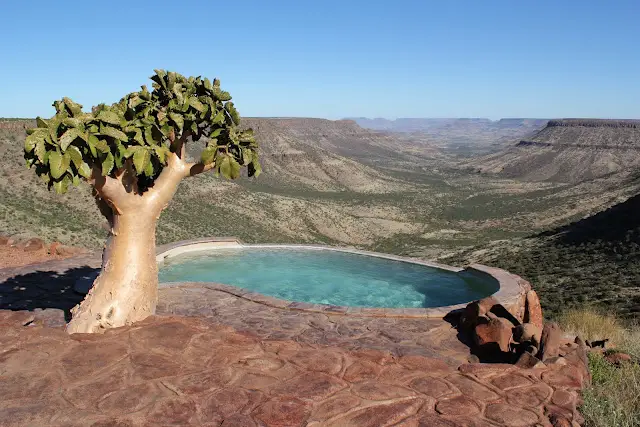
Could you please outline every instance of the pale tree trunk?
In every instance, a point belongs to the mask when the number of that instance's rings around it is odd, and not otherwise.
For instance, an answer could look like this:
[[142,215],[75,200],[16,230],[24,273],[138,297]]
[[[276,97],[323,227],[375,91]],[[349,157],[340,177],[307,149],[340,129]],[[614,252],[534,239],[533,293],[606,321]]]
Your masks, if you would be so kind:
[[101,332],[109,328],[123,326],[142,320],[155,312],[158,295],[158,270],[156,260],[155,229],[160,214],[174,194],[182,178],[189,175],[189,166],[174,155],[153,186],[142,195],[127,189],[123,179],[96,177],[94,185],[101,197],[113,208],[112,230],[104,250],[102,270],[82,303],[72,309],[72,318],[67,327],[68,333],[90,333]]
[[87,333],[98,332],[108,328],[126,325],[145,318],[155,312],[157,300],[158,273],[155,250],[155,234],[156,218],[143,211],[138,214],[131,212],[114,216],[113,230],[103,254],[103,266],[100,274],[82,303],[72,310],[73,317],[67,327],[69,333],[82,332]]

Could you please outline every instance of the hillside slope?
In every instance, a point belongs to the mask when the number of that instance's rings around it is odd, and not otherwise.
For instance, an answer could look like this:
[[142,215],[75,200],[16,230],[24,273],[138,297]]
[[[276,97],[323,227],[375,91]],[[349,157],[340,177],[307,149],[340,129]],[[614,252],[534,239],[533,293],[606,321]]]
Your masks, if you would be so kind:
[[640,319],[640,216],[640,195],[635,195],[620,203],[586,218],[526,238],[483,245],[449,257],[443,257],[441,261],[457,263],[478,262],[507,269],[526,278],[534,283],[546,312],[552,317],[569,308],[583,307],[586,303],[628,319]]
[[626,120],[597,120],[566,119],[549,121],[546,127],[530,138],[522,141],[498,153],[470,161],[463,165],[481,172],[496,174],[505,177],[531,181],[548,181],[575,183],[635,169],[640,165],[640,121]]

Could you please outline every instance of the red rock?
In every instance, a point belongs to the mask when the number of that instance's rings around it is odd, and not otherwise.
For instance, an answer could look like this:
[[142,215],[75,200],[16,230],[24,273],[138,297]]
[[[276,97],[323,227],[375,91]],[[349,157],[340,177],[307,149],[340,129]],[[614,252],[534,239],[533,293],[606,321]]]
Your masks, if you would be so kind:
[[146,418],[147,423],[152,425],[173,426],[181,426],[188,425],[192,417],[194,417],[196,413],[196,406],[194,402],[187,397],[173,397],[168,399],[164,399],[156,403]]
[[576,404],[577,400],[575,392],[573,392],[561,389],[557,389],[553,394],[551,400],[553,404],[570,410],[572,411],[576,408]]
[[359,406],[362,400],[346,391],[345,393],[340,393],[331,397],[318,405],[313,412],[313,419],[322,422],[337,415],[346,413],[351,410]]
[[309,371],[315,371],[330,374],[336,374],[341,371],[342,365],[342,357],[340,353],[334,351],[328,350],[315,349],[305,349],[301,350],[290,359],[291,362]]
[[615,365],[620,365],[624,363],[630,363],[632,360],[631,356],[627,354],[620,352],[617,352],[613,353],[605,354],[604,359],[608,362]]
[[491,310],[494,306],[499,304],[498,300],[494,297],[493,296],[489,296],[482,299],[477,302],[477,303],[479,310],[479,315],[482,316],[484,315]]
[[25,311],[20,311],[0,310],[0,327],[21,327],[35,320],[35,316],[31,312]]
[[494,378],[490,381],[493,385],[502,390],[508,390],[516,388],[521,387],[527,386],[532,384],[532,380],[523,375],[516,373],[511,373],[505,375]]
[[515,365],[516,366],[523,369],[540,368],[544,368],[545,366],[542,361],[541,361],[529,351],[525,351],[519,358]]
[[9,245],[10,240],[9,236],[0,235],[0,246],[2,246]]
[[556,414],[552,414],[549,418],[549,420],[553,426],[554,427],[572,427],[572,423],[569,418],[565,417],[566,416]]
[[484,385],[466,376],[457,374],[445,378],[465,395],[474,399],[482,401],[490,401],[498,398],[498,395]]
[[481,405],[476,401],[467,396],[460,396],[452,398],[439,400],[435,408],[437,412],[444,415],[467,416],[471,416],[479,414],[481,410]]
[[88,341],[77,347],[71,348],[62,359],[63,369],[68,379],[79,378],[89,378],[99,371],[118,362],[128,356],[128,347],[124,342],[113,341],[106,343],[99,341]]
[[262,397],[261,393],[254,391],[250,391],[234,387],[227,387],[208,395],[203,399],[201,398],[199,403],[200,411],[200,418],[204,421],[219,417],[224,418],[228,417],[236,413],[240,413],[247,408],[249,409],[258,404]]
[[[322,425],[328,427],[374,427],[396,425],[403,420],[416,413],[420,407],[424,402],[420,399],[413,399],[396,402],[382,403],[378,405],[371,406],[351,412],[329,423],[323,423]],[[287,424],[287,426],[291,426],[295,424]]]
[[161,394],[157,387],[150,383],[141,383],[118,390],[106,395],[97,405],[101,412],[111,415],[118,415],[136,412],[152,404]]
[[553,387],[563,387],[577,390],[582,388],[584,379],[580,369],[571,365],[565,366],[555,366],[542,374],[542,380]]
[[317,401],[324,399],[347,387],[347,383],[335,377],[324,374],[320,372],[306,372],[283,383],[276,386],[272,389],[272,393],[287,396],[294,396],[299,399]]
[[507,393],[507,401],[509,404],[521,407],[527,407],[534,408],[543,404],[551,395],[553,391],[549,386],[543,383],[537,383],[528,387],[513,389]]
[[414,355],[408,355],[400,358],[399,363],[405,366],[410,369],[420,370],[420,371],[428,373],[433,374],[440,372],[446,372],[451,371],[451,367],[443,361],[439,359],[430,358],[422,356]]
[[229,417],[225,418],[223,423],[222,423],[221,427],[257,427],[257,425],[250,416],[243,414],[234,414]]
[[452,386],[444,380],[436,377],[422,377],[414,379],[410,382],[409,386],[415,390],[428,396],[438,399],[442,397],[457,394],[459,392]]
[[158,350],[162,348],[168,351],[183,351],[197,331],[181,322],[177,321],[170,321],[156,323],[148,326],[130,329],[130,338],[135,348],[153,348]]
[[92,423],[90,427],[133,427],[134,425],[132,421],[128,420],[119,419],[113,418],[102,420]]
[[506,319],[494,318],[485,323],[478,324],[475,328],[474,340],[477,346],[484,346],[496,343],[502,352],[509,352],[509,345],[512,335],[512,328]]
[[171,383],[176,389],[185,394],[190,395],[220,388],[223,386],[228,384],[233,378],[234,372],[229,366],[217,369],[210,369],[205,372],[200,372],[188,375],[181,376],[174,379],[166,380],[167,383]]
[[275,397],[258,407],[255,413],[255,417],[266,425],[276,427],[284,427],[299,426],[303,425],[309,416],[310,411],[306,403],[294,397]]
[[351,382],[355,382],[367,379],[375,378],[380,374],[382,370],[381,366],[373,362],[366,360],[359,360],[350,365],[346,370],[343,376],[344,379]]
[[351,392],[355,395],[368,400],[386,400],[393,399],[415,395],[413,391],[396,385],[384,384],[374,380],[369,380],[358,383],[352,385]]
[[131,355],[131,363],[135,370],[134,376],[146,380],[170,376],[176,375],[181,372],[183,368],[174,357],[158,353],[146,352],[139,352]]
[[559,350],[562,333],[561,328],[555,323],[549,322],[544,325],[541,337],[538,357],[544,362],[548,359],[559,356]]
[[82,248],[67,246],[68,245],[57,244],[54,249],[56,255],[65,256],[72,256],[79,255],[87,252],[86,251],[86,250]]
[[26,241],[23,246],[23,250],[29,252],[37,251],[40,250],[44,249],[45,245],[42,239],[37,238],[33,238]]
[[542,329],[536,325],[531,323],[524,323],[524,324],[516,326],[513,331],[513,336],[515,341],[520,343],[527,342],[531,342],[534,346],[538,346],[541,339]]
[[56,241],[56,242],[51,243],[48,248],[48,253],[52,255],[56,255],[57,253],[57,247],[61,245],[61,243],[60,243]]
[[462,373],[466,374],[470,374],[483,379],[505,374],[514,370],[514,365],[509,364],[493,363],[490,364],[486,363],[470,363],[459,366],[458,370]]
[[502,425],[510,427],[524,427],[532,425],[538,421],[538,416],[533,412],[529,410],[520,408],[505,404],[498,403],[488,405],[485,411],[485,416],[489,419],[502,424]]
[[525,310],[524,323],[530,323],[535,325],[539,327],[539,328],[543,328],[543,316],[540,302],[536,292],[533,290],[527,291],[526,297]]

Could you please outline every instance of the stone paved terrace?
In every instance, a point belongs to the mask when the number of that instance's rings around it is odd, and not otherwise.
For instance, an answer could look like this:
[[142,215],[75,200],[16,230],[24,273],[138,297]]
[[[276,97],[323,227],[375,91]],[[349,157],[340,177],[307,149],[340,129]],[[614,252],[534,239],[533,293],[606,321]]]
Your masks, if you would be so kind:
[[547,412],[574,414],[582,379],[580,371],[566,366],[523,370],[510,365],[464,364],[455,369],[439,359],[420,356],[394,356],[390,352],[366,349],[353,350],[309,344],[286,339],[262,339],[204,319],[173,316],[154,316],[133,326],[111,330],[102,335],[67,334],[60,328],[49,328],[30,323],[34,316],[28,312],[5,311],[0,311],[0,422],[4,426],[223,426],[372,426],[436,427],[441,426],[551,426]]
[[459,338],[455,329],[443,319],[411,318],[357,317],[339,314],[306,312],[274,307],[233,295],[214,285],[192,284],[161,288],[157,316],[135,326],[114,330],[100,336],[66,335],[63,330],[64,313],[83,298],[72,290],[75,279],[90,276],[101,263],[97,254],[11,269],[0,269],[0,309],[31,311],[0,312],[0,425],[99,426],[115,425],[294,426],[310,425],[361,426],[491,426],[550,425],[548,413],[567,415],[567,419],[581,420],[575,409],[584,373],[572,367],[560,365],[526,371],[507,365],[469,364],[469,348]]

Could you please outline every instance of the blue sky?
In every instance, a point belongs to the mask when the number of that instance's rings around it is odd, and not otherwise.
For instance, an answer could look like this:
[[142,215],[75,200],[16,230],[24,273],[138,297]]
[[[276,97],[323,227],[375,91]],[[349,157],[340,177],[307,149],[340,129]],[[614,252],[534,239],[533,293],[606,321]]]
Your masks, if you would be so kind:
[[0,117],[51,116],[53,100],[68,96],[88,107],[101,102],[113,102],[147,82],[154,68],[163,68],[186,74],[220,78],[224,89],[230,91],[242,116],[299,116],[335,118],[354,116],[381,117],[575,117],[640,118],[640,0],[481,1],[477,0],[403,1],[352,0],[294,1],[108,1],[23,1],[3,2],[0,44],[3,53],[0,68]]

